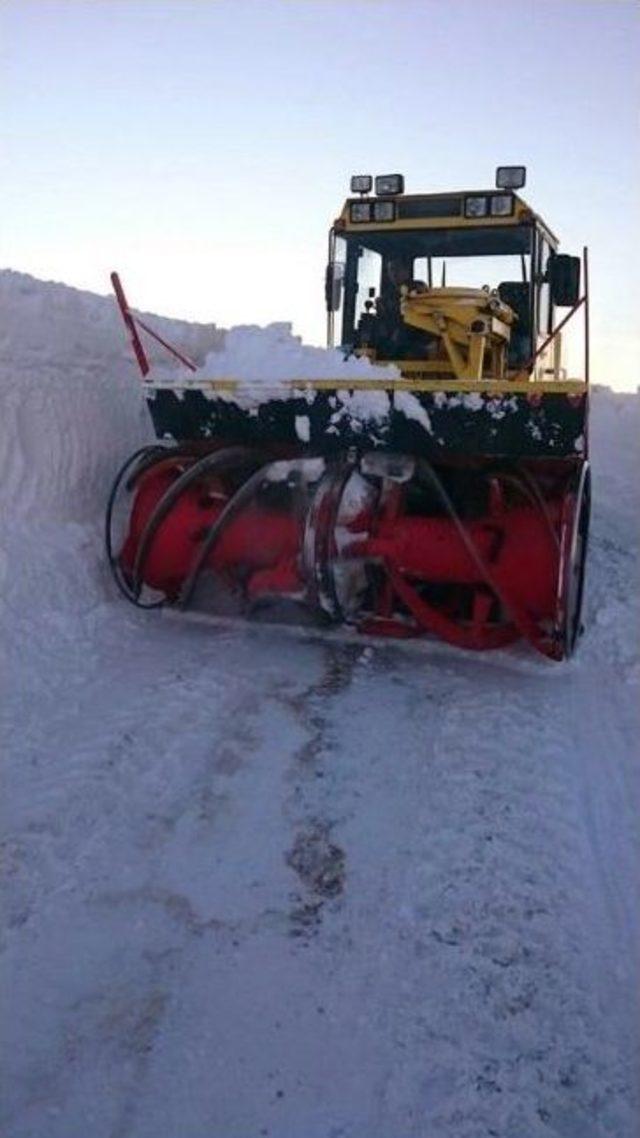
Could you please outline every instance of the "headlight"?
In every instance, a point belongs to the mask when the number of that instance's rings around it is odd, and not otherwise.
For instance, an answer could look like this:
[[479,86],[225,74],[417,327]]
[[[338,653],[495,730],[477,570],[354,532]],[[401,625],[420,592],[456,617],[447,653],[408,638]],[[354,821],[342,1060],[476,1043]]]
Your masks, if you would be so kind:
[[504,166],[497,168],[496,175],[496,187],[502,189],[520,189],[525,185],[526,177],[526,167],[522,166],[516,166],[510,167]]
[[487,197],[474,196],[465,198],[465,216],[470,217],[483,217],[487,215]]
[[350,205],[350,219],[352,223],[363,222],[367,222],[371,221],[371,201],[361,201],[359,202],[352,202]]
[[395,203],[390,201],[377,201],[373,203],[373,216],[375,221],[383,222],[387,222],[395,220]]
[[513,210],[513,196],[509,194],[507,195],[495,195],[490,198],[490,211],[492,216],[508,216],[512,214]]
[[396,174],[391,175],[377,176],[375,179],[375,192],[378,196],[402,194],[404,191],[404,179],[402,175]]
[[372,177],[369,175],[357,175],[351,177],[350,184],[351,193],[370,193],[372,186]]

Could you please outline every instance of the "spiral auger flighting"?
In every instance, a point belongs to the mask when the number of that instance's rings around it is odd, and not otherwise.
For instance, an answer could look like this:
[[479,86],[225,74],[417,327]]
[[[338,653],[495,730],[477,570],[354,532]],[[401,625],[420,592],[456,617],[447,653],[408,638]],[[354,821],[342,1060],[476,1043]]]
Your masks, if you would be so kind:
[[[369,370],[333,372],[337,355],[327,356],[328,375],[266,382],[250,377],[206,377],[184,352],[168,344],[130,309],[117,273],[112,275],[116,298],[138,362],[158,443],[141,449],[120,469],[109,498],[106,531],[107,557],[119,591],[138,608],[204,608],[257,618],[286,609],[301,620],[399,639],[428,635],[473,652],[503,648],[522,638],[551,661],[569,658],[580,638],[590,506],[588,447],[588,260],[560,254],[553,233],[516,192],[524,183],[524,167],[500,167],[495,190],[454,194],[405,195],[400,175],[379,177],[359,176],[352,180],[352,194],[330,230],[325,292],[329,346],[337,336],[346,358],[359,357]],[[561,331],[578,311],[584,315],[584,379],[567,379],[561,360]],[[186,370],[173,379],[153,378],[140,333],[154,337]],[[508,278],[483,287],[446,285],[459,264],[482,273],[498,259]]]

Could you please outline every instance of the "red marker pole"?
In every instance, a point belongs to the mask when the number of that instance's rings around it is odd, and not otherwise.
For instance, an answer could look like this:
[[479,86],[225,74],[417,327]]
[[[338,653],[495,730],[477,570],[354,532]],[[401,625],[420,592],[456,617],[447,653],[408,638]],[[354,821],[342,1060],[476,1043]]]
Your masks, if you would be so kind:
[[110,275],[111,282],[122,317],[128,331],[139,368],[143,377],[147,375],[150,369],[148,360],[143,347],[132,315],[130,311],[118,273],[114,271]]

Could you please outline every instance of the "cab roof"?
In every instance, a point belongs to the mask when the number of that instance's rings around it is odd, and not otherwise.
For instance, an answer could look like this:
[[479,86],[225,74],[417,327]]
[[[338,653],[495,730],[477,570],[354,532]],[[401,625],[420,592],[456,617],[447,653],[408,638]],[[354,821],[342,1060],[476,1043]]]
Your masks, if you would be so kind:
[[[513,191],[495,188],[426,194],[368,195],[352,196],[346,199],[341,213],[334,223],[334,228],[342,233],[404,231],[417,229],[497,227],[532,224],[542,231],[554,249],[558,247],[558,239],[539,215],[535,213],[524,199]],[[393,203],[394,209],[384,211],[393,215],[389,220],[376,220],[373,207],[382,202]],[[468,214],[469,200],[484,201],[484,212],[472,216]],[[502,210],[508,207],[510,212],[492,216],[492,200],[500,197]],[[372,208],[355,210],[355,215],[370,214],[362,220],[353,220],[353,206],[367,206]]]

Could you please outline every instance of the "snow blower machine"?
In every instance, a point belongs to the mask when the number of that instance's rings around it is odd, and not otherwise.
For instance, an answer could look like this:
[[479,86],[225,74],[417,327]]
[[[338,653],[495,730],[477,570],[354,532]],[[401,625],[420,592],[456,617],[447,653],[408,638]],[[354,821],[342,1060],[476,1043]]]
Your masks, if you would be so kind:
[[[107,553],[121,592],[136,606],[212,607],[214,612],[265,618],[288,608],[321,625],[346,625],[360,632],[390,637],[434,636],[462,649],[496,649],[523,638],[552,661],[570,657],[579,639],[590,500],[588,452],[588,259],[559,254],[556,236],[518,193],[525,181],[524,167],[499,167],[494,190],[406,195],[401,175],[352,177],[351,194],[330,230],[325,289],[329,341],[339,375],[292,376],[275,384],[251,384],[246,376],[207,377],[181,352],[171,347],[130,309],[117,274],[111,274],[116,296],[139,365],[158,442],[135,453],[116,476],[107,511]],[[579,309],[584,317],[584,378],[568,378],[562,365],[561,330]],[[176,355],[183,370],[172,379],[152,377],[140,332],[150,334]],[[359,375],[344,377],[349,359],[358,365]],[[116,517],[125,518],[122,539],[115,537]]]

